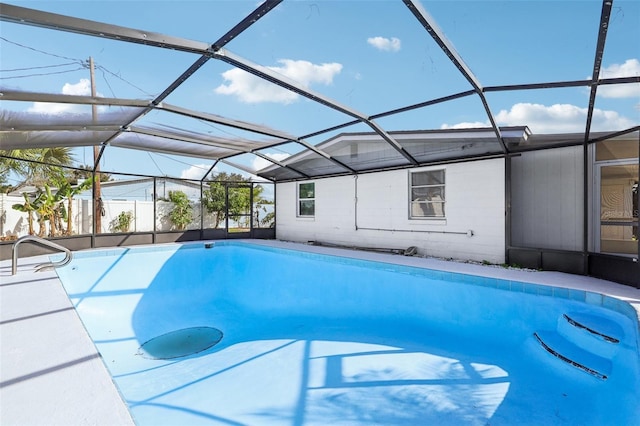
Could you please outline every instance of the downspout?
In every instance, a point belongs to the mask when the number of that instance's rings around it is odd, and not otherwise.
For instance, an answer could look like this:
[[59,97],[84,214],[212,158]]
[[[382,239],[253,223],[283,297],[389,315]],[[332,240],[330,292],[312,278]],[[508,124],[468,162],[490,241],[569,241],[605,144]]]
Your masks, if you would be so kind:
[[512,214],[511,208],[512,198],[512,156],[508,154],[504,156],[505,164],[505,263],[510,265],[510,250],[512,242],[511,224]]
[[354,225],[356,232],[358,229],[358,180],[358,176],[356,173],[354,176]]
[[[633,262],[638,262],[640,258],[640,213],[636,211],[636,221],[638,222],[636,228],[636,237],[638,244],[636,255],[633,259]],[[640,187],[638,187],[636,191],[637,206],[640,210]],[[640,166],[640,131],[638,137],[638,163]],[[632,221],[633,219],[633,211],[632,213]]]
[[152,243],[154,244],[156,243],[157,227],[157,192],[157,178],[153,177],[153,222]]
[[[583,210],[582,214],[583,218],[582,237],[583,275],[589,275],[589,243],[590,231],[589,233],[590,224],[589,220],[590,214],[590,205],[589,192],[591,177],[589,172],[591,167],[591,158],[589,154],[589,143],[585,140],[582,145],[583,175],[583,201],[582,206]],[[588,134],[586,134],[584,139],[587,139]],[[592,220],[600,220],[595,218]]]
[[200,240],[204,240],[204,205],[203,207],[204,185],[203,180],[201,180],[200,183]]

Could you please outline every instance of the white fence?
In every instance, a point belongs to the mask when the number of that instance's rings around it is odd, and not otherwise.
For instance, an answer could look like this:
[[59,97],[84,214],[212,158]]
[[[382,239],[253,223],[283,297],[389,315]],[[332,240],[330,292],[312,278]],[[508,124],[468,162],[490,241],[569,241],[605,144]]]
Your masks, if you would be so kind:
[[[168,214],[174,207],[173,203],[165,201],[158,201],[156,207],[156,215],[154,219],[154,201],[124,200],[104,200],[101,220],[100,233],[110,233],[117,232],[115,227],[118,216],[122,213],[130,212],[132,217],[129,232],[153,232],[155,223],[157,231],[168,231],[177,229],[168,218]],[[25,203],[23,197],[0,194],[0,236],[4,239],[12,239],[29,234],[28,214],[14,209],[12,205]],[[72,235],[92,234],[94,208],[92,200],[80,199],[74,199],[72,206]],[[185,229],[199,229],[201,224],[200,213],[200,202],[192,203],[193,211],[193,219]],[[213,228],[215,224],[215,215],[205,214],[203,228]],[[34,233],[38,234],[40,230],[40,225],[34,213],[33,218]],[[48,237],[50,229],[48,222],[44,222],[44,235]],[[66,221],[63,222],[66,230]],[[64,207],[68,207],[66,201]]]

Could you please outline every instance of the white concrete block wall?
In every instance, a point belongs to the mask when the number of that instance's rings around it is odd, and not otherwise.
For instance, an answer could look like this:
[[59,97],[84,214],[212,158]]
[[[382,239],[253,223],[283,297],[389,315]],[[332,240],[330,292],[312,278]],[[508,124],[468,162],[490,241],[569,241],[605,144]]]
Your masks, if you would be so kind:
[[[505,208],[504,159],[491,159],[434,167],[417,168],[413,171],[446,168],[446,219],[409,219],[409,170],[399,170],[342,177],[309,180],[315,183],[316,199],[315,218],[296,217],[298,182],[281,183],[276,186],[277,239],[303,242],[315,241],[355,246],[403,249],[416,245],[419,254],[450,258],[504,263],[505,245]],[[469,230],[473,231],[473,237],[466,236]]]

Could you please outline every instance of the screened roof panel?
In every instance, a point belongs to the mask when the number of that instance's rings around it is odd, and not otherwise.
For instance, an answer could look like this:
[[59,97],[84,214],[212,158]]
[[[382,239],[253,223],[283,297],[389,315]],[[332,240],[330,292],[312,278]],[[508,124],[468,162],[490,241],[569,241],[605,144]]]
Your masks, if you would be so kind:
[[[91,73],[89,63],[90,57],[94,63],[94,78],[97,95],[103,97],[152,99],[160,93],[188,67],[195,59],[192,54],[166,49],[152,48],[142,45],[63,31],[53,31],[49,29],[3,22],[2,27],[2,68],[15,71],[3,71],[3,87],[38,92],[83,95],[91,95]],[[61,10],[63,2],[53,2],[43,5],[50,10]],[[67,9],[67,13],[77,17],[76,11]],[[139,21],[138,26],[144,27],[150,24]],[[34,6],[32,2],[26,2],[25,6],[29,8]],[[95,20],[104,22],[99,16]],[[151,71],[154,78],[148,78]],[[31,43],[24,42],[31,39]]]
[[93,106],[74,103],[61,103],[37,101],[32,103],[24,102],[3,101],[0,117],[3,127],[19,130],[42,129],[59,130],[84,128],[94,126],[113,126],[118,127],[125,123],[131,121],[142,113],[143,108],[139,107],[110,106],[104,105]]
[[312,145],[317,146],[333,139],[345,133],[358,133],[371,132],[372,130],[371,126],[365,122],[354,120],[348,122],[342,123],[342,125],[331,128],[324,129],[321,131],[306,134],[301,137],[304,141]]
[[462,136],[454,138],[448,137],[422,137],[406,139],[402,138],[398,138],[399,142],[409,153],[414,158],[421,163],[435,162],[438,161],[477,156],[481,156],[489,154],[498,154],[503,152],[500,144],[494,133],[492,136],[493,130],[489,128],[489,134],[482,137],[466,137]]
[[[302,84],[311,88],[336,101],[368,116],[413,103],[448,94],[452,90],[468,90],[471,86],[459,73],[425,30],[413,17],[402,1],[373,1],[365,2],[343,1],[318,2],[314,1],[285,2],[279,6],[277,19],[287,22],[287,26],[275,26],[273,15],[259,21],[228,45],[229,49],[266,67],[270,67]],[[306,49],[301,57],[301,47],[319,44],[331,45],[331,49]],[[323,78],[312,79],[314,67]],[[396,83],[401,80],[412,81],[412,85]]]
[[[2,63],[0,70],[0,148],[100,146],[104,161],[121,170],[158,170],[162,175],[185,176],[196,165],[234,167],[253,174],[271,158],[282,163],[265,169],[261,176],[281,180],[340,173],[349,173],[566,144],[604,132],[631,131],[640,123],[640,28],[640,4],[636,1],[534,2],[423,2],[416,0],[373,2],[270,1],[257,4],[249,2],[166,2],[152,1],[117,4],[106,0],[90,2],[44,2],[20,1],[0,7]],[[503,134],[515,126],[531,130],[520,135]],[[159,168],[159,158],[172,158]],[[299,174],[283,165],[299,168]]]
[[619,131],[636,126],[640,126],[640,83],[635,84],[603,86],[598,88],[594,104],[592,123],[591,130],[596,132],[606,130]]
[[[151,111],[139,121],[153,125],[159,124],[179,126],[182,123],[190,129],[213,135],[232,137],[249,140],[273,138],[280,140],[288,140],[295,139],[296,136],[268,126],[241,120],[234,119],[220,115],[185,108],[174,105],[164,103],[157,108]],[[193,119],[186,121],[176,121],[184,117]]]
[[184,150],[180,149],[181,144],[177,144],[175,139],[133,132],[125,132],[116,137],[110,144],[117,147],[170,154],[185,155],[192,157],[209,158],[217,158],[237,154],[239,151],[198,142],[194,142],[190,143],[188,153]]
[[591,74],[593,63],[602,4],[595,1],[452,1],[448,2],[425,2],[424,5],[483,86],[584,79]]
[[282,181],[298,179],[303,179],[306,177],[294,171],[289,168],[283,167],[279,168],[271,169],[261,171],[260,176],[276,181]]
[[[631,0],[624,1],[615,1],[612,6],[611,15],[608,24],[606,42],[603,57],[603,66],[599,73],[600,78],[606,78],[619,77],[631,75],[637,75],[637,63],[640,59],[638,55],[640,35],[640,2]],[[638,95],[639,96],[636,87],[636,100]]]
[[440,98],[431,99],[420,104],[408,105],[408,109],[379,117],[375,117],[375,121],[390,131],[399,131],[433,129],[490,127],[488,115],[482,104],[481,100],[473,91],[457,92],[457,97],[447,100]]
[[292,164],[290,166],[310,177],[314,177],[338,174],[349,172],[349,170],[338,163],[330,160],[316,153],[309,153],[309,155],[302,159],[296,161]]
[[[210,159],[190,157],[153,151],[118,147],[120,146],[108,145],[104,150],[100,162],[100,167],[102,171],[113,173],[117,172],[135,175],[146,176],[157,176],[166,177],[170,176],[179,178],[192,179],[202,179],[211,168],[215,161]],[[170,175],[169,171],[177,168],[181,169],[181,173],[176,175]],[[92,158],[93,152],[87,152],[85,158]],[[122,161],[122,158],[126,158],[130,161]]]
[[356,171],[362,171],[381,168],[409,165],[410,161],[401,154],[398,150],[393,148],[388,142],[371,134],[366,135],[350,136],[339,137],[325,144],[318,145],[318,147],[335,159],[345,164]]
[[[204,143],[227,148],[239,152],[247,152],[276,144],[282,143],[286,137],[295,137],[267,127],[230,119],[170,105],[163,105],[161,110],[155,110],[151,111],[139,120],[129,129],[142,133],[164,135],[175,140],[176,148],[183,150],[185,154],[189,153],[191,143]],[[190,155],[198,155],[194,153]]]
[[[488,92],[486,95],[487,99],[494,108],[494,114],[499,123],[508,126],[527,126],[533,135],[584,132],[586,128],[587,117],[589,112],[589,86],[583,85],[573,87],[548,89],[538,89]],[[602,113],[593,111],[596,119],[593,123],[593,130],[605,130],[610,124]]]
[[114,134],[114,131],[98,131],[88,130],[84,131],[76,130],[71,131],[65,130],[35,131],[15,131],[5,130],[0,133],[0,144],[3,150],[26,149],[61,147],[77,147],[99,145],[102,141],[106,140]]
[[539,148],[546,148],[579,145],[584,143],[584,133],[566,133],[561,135],[555,134],[546,134],[530,135],[519,142],[513,141],[507,143],[510,150],[516,152],[529,150]]
[[181,149],[185,142],[192,144],[200,144],[213,146],[228,150],[244,152],[270,145],[273,142],[252,141],[243,139],[215,136],[168,126],[159,125],[155,127],[139,126],[132,126],[128,129],[135,133],[161,137],[174,140],[175,149]]
[[[294,134],[303,134],[307,131],[319,130],[346,122],[354,118],[333,108],[311,101],[303,95],[292,92],[220,60],[209,60],[166,98],[166,102],[173,105],[188,106],[192,109],[234,120],[249,122],[283,132]],[[266,68],[270,72],[277,74],[279,78],[295,81],[287,75],[280,74],[281,70],[273,68],[270,64],[256,63],[255,58],[240,56],[241,60],[249,62],[260,69]],[[309,92],[322,94],[315,83],[301,84],[301,88]],[[300,120],[290,120],[293,114],[304,118]],[[227,54],[236,55],[231,48]],[[309,72],[314,73],[313,67]]]

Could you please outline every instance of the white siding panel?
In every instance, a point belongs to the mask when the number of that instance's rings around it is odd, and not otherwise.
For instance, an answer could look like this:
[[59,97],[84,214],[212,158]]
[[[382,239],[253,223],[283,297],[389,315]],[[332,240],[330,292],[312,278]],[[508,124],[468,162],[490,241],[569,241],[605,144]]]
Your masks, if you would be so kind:
[[[458,259],[485,260],[496,263],[504,262],[505,240],[504,159],[492,159],[433,167],[446,169],[446,220],[409,220],[409,170],[398,170],[343,177],[314,180],[316,187],[316,214],[314,219],[296,217],[296,190],[298,183],[283,183],[277,185],[276,209],[277,213],[277,238],[282,240],[301,241],[315,241],[354,246],[405,249],[411,246],[417,246],[419,254]],[[467,236],[467,231],[472,231],[474,236]],[[428,167],[413,170],[428,170]]]
[[582,147],[569,147],[556,149],[528,152],[512,159],[512,245],[521,247],[542,248],[570,250],[582,250],[583,232],[583,174]]

